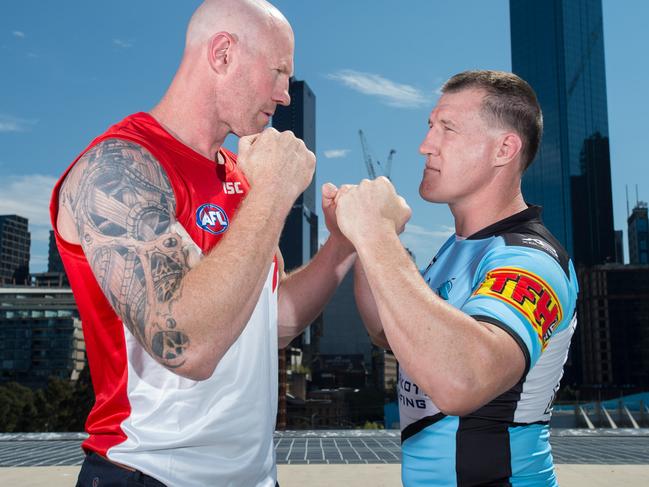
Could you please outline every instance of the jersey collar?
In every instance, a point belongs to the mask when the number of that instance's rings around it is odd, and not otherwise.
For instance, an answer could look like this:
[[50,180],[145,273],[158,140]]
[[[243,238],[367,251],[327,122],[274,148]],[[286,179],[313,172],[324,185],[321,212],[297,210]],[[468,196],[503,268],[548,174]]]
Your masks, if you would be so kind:
[[542,207],[535,205],[528,205],[528,208],[488,226],[482,229],[468,237],[467,240],[478,240],[500,235],[520,226],[521,224],[534,222],[537,223],[541,223]]

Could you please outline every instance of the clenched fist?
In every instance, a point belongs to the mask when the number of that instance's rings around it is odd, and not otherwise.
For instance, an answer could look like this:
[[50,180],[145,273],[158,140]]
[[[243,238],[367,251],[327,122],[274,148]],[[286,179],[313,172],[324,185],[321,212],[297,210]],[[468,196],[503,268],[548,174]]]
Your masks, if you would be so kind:
[[266,128],[262,133],[254,135],[241,137],[238,148],[237,164],[244,173],[253,191],[266,191],[275,198],[285,198],[291,205],[299,194],[305,190],[312,179],[315,167],[315,155],[307,148],[302,140],[298,138],[290,131],[279,132],[273,128]]
[[357,186],[344,186],[340,188],[336,197],[336,216],[339,229],[355,246],[361,237],[369,235],[373,232],[395,231],[398,235],[404,230],[406,222],[411,218],[411,210],[404,199],[398,195],[390,181],[384,177],[380,177],[373,180],[364,180]]

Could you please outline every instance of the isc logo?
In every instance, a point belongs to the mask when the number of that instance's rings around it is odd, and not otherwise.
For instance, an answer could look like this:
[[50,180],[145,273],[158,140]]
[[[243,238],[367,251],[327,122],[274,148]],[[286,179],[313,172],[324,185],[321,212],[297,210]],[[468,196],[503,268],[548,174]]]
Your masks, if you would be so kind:
[[199,227],[208,232],[217,235],[226,231],[229,225],[229,221],[226,213],[220,206],[208,203],[200,206],[196,212],[196,223]]
[[235,182],[230,181],[226,182],[223,182],[223,189],[225,194],[243,194],[244,191],[240,188],[241,182],[237,181]]

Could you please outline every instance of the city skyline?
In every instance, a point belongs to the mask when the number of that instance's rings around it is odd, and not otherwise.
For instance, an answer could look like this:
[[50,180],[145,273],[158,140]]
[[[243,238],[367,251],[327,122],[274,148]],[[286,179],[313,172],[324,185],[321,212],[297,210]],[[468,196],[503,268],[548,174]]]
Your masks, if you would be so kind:
[[[466,1],[448,4],[413,1],[405,11],[398,3],[361,1],[352,3],[275,1],[293,25],[296,36],[295,77],[308,83],[317,97],[317,200],[322,182],[356,182],[366,176],[357,129],[364,129],[376,159],[385,160],[390,149],[397,149],[392,174],[393,183],[413,207],[414,215],[402,240],[414,252],[422,268],[452,231],[452,218],[445,205],[428,205],[416,193],[424,161],[417,151],[426,129],[425,122],[443,80],[458,71],[474,68],[511,69],[509,1],[482,2]],[[73,0],[59,5],[27,1],[8,5],[0,21],[0,54],[6,74],[0,82],[0,214],[17,214],[29,218],[32,235],[32,273],[46,270],[49,221],[47,209],[52,183],[93,137],[131,112],[149,109],[163,93],[180,59],[185,23],[199,1],[177,2],[144,0],[135,4],[117,1],[108,12],[98,5]],[[638,63],[649,36],[641,26],[649,16],[649,6],[642,1],[626,2],[624,8],[610,0],[603,0],[604,33],[615,228],[627,232],[624,185],[639,183],[640,199],[648,199],[647,168],[642,158],[642,115],[647,112],[647,102],[638,95],[649,76],[649,66]],[[144,23],[155,7],[155,22]],[[319,219],[321,239],[325,234],[323,219]],[[236,142],[230,139],[226,146],[236,149]],[[100,14],[103,22],[93,21]],[[56,24],[47,20],[56,16]]]

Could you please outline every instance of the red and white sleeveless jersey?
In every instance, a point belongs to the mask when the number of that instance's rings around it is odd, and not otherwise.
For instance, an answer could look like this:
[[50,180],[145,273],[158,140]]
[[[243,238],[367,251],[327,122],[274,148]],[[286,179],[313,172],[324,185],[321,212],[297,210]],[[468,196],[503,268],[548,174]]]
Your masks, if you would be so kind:
[[[80,312],[96,402],[87,420],[86,428],[90,436],[83,444],[84,450],[97,452],[116,462],[136,468],[170,486],[244,486],[275,487],[276,472],[272,434],[275,426],[277,402],[277,261],[269,264],[268,276],[255,309],[243,332],[221,360],[210,379],[196,382],[174,374],[150,357],[116,315],[99,286],[80,246],[65,241],[56,229],[60,185],[78,157],[55,186],[50,209],[58,247]],[[226,164],[217,164],[197,153],[174,138],[147,113],[137,113],[128,117],[94,140],[82,154],[103,140],[117,138],[134,142],[145,148],[158,160],[168,177],[176,197],[176,219],[182,228],[174,229],[195,243],[204,255],[219,242],[236,216],[236,210],[249,188],[243,173],[237,168],[235,155],[221,148]],[[205,296],[209,297],[210,282],[205,282]]]

